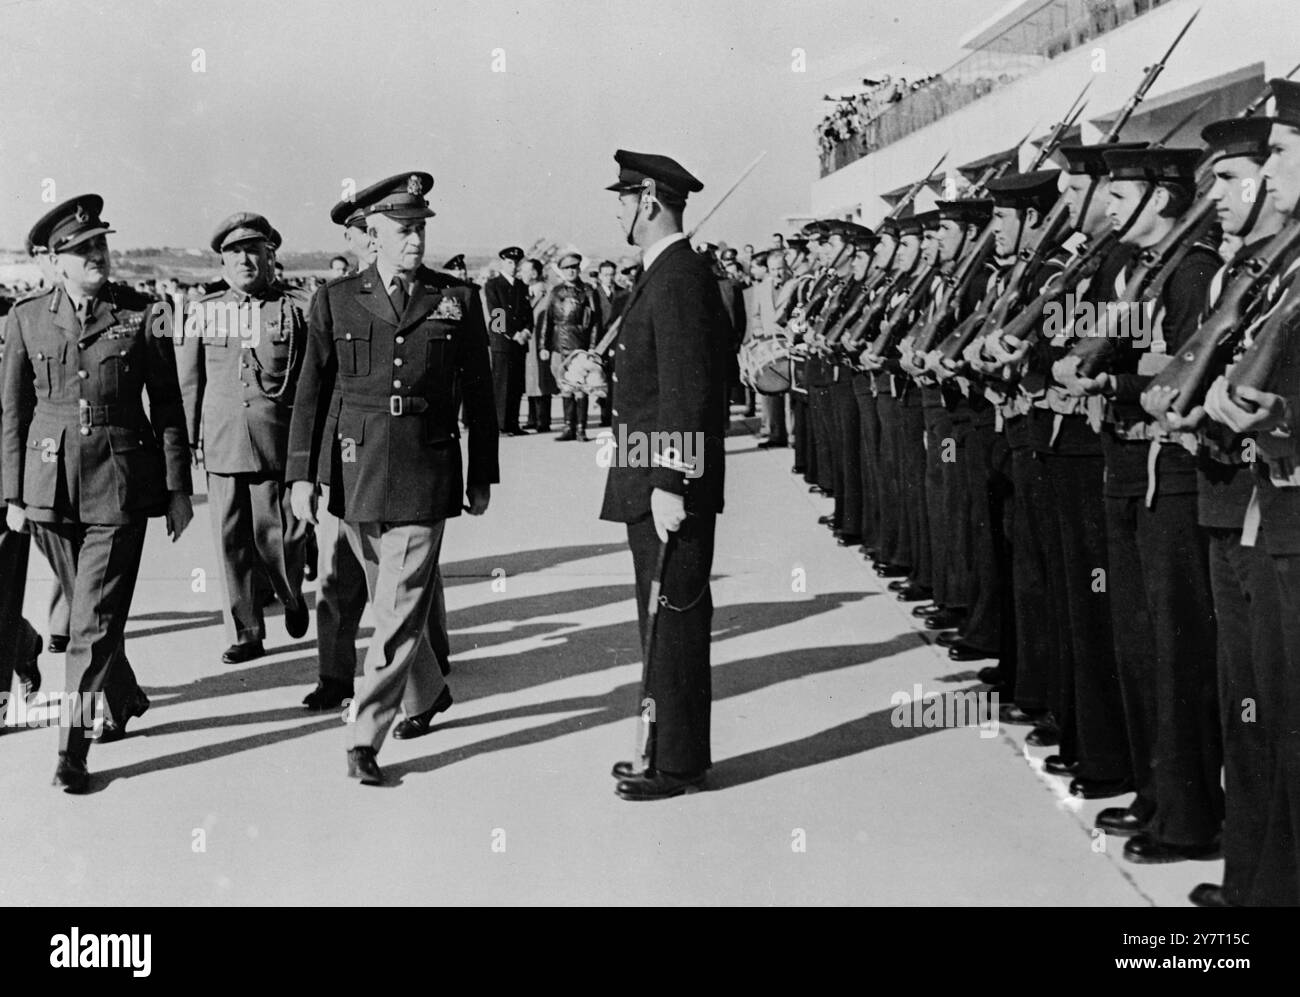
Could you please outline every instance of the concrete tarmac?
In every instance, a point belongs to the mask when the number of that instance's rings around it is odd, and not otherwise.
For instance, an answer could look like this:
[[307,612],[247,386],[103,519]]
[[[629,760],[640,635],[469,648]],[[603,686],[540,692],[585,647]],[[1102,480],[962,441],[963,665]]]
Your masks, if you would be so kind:
[[[202,497],[192,526],[176,545],[153,520],[128,633],[128,654],[154,705],[121,742],[91,748],[92,794],[73,798],[51,787],[58,733],[50,727],[12,729],[1,735],[0,902],[17,905],[544,904],[1183,905],[1196,882],[1221,880],[1221,861],[1138,867],[1122,859],[1123,840],[1092,835],[1096,811],[1128,800],[1073,802],[1062,779],[1041,773],[1043,750],[1024,747],[1024,727],[971,726],[953,694],[979,690],[975,664],[951,663],[853,549],[840,548],[815,519],[831,507],[791,474],[791,450],[758,450],[744,431],[728,439],[727,510],[720,520],[714,569],[713,768],[707,791],[655,804],[617,799],[609,765],[631,755],[640,661],[624,528],[597,520],[605,476],[599,443],[555,445],[554,434],[501,440],[502,480],[484,517],[451,520],[442,552],[454,660],[454,705],[427,738],[386,744],[378,757],[392,784],[371,789],[346,778],[344,727],[338,714],[310,714],[298,704],[315,680],[314,628],[302,641],[289,640],[277,609],[268,621],[268,656],[243,666],[224,666],[217,563]],[[43,634],[51,573],[34,552],[26,614]],[[41,655],[46,690],[63,688],[62,657]],[[931,705],[900,705],[918,691]]]

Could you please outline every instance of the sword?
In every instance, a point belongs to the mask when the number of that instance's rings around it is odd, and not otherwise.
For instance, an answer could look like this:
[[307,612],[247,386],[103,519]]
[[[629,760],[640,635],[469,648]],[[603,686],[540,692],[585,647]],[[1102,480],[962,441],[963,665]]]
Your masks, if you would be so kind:
[[677,533],[670,531],[667,541],[660,544],[656,561],[655,573],[651,581],[647,610],[646,633],[643,649],[643,662],[636,728],[636,737],[632,762],[633,770],[639,774],[650,768],[652,763],[655,723],[655,704],[653,698],[647,695],[647,687],[650,665],[654,647],[657,615],[662,600],[661,591],[669,550]]
[[765,151],[760,153],[710,209],[687,234],[687,240],[691,240],[708,219],[715,213],[735,190],[757,166],[766,155]]

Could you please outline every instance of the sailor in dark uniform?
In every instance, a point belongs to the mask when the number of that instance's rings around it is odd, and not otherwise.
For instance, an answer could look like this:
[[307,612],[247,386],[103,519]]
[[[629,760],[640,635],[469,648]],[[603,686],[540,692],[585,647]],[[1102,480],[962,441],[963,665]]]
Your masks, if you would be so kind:
[[[618,181],[609,188],[620,195],[620,219],[628,242],[644,249],[645,273],[630,293],[619,336],[614,439],[629,441],[610,467],[601,519],[626,523],[635,571],[638,611],[644,645],[648,602],[657,566],[662,563],[662,587],[652,654],[646,666],[642,703],[649,701],[653,723],[643,772],[632,763],[616,763],[617,794],[627,800],[652,800],[678,795],[699,786],[711,764],[709,731],[711,704],[710,649],[711,596],[709,587],[716,519],[723,506],[727,318],[707,261],[693,252],[682,231],[682,214],[689,194],[702,189],[702,183],[669,157],[620,150],[615,157],[620,169]],[[646,461],[637,460],[637,450],[650,455]]]

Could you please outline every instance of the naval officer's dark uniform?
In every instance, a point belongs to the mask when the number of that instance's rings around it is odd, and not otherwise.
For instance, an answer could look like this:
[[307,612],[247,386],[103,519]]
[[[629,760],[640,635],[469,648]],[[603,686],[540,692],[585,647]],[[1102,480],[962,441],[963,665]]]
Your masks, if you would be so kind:
[[[623,314],[617,349],[618,381],[612,427],[615,441],[656,440],[655,434],[699,434],[704,452],[695,454],[690,478],[682,469],[683,457],[660,445],[641,466],[629,466],[628,454],[619,453],[610,468],[600,518],[626,524],[635,573],[639,625],[644,639],[649,595],[660,546],[651,510],[651,495],[655,488],[683,496],[687,518],[671,541],[665,567],[653,654],[647,668],[644,695],[653,701],[655,722],[648,763],[655,772],[691,777],[701,776],[710,765],[710,626],[713,606],[709,587],[716,519],[723,507],[727,320],[712,271],[683,237],[664,247],[633,287]],[[649,174],[624,166],[619,182],[630,183]],[[659,156],[643,166],[657,170]],[[659,181],[659,195],[665,197],[665,182]]]

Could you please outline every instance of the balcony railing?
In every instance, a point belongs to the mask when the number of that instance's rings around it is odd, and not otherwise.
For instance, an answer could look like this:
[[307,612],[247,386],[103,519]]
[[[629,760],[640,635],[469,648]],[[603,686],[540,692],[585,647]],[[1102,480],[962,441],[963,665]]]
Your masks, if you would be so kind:
[[[825,176],[936,121],[1036,69],[1058,55],[1082,45],[1156,7],[1168,0],[1058,0],[1032,8],[1022,19],[932,79],[925,87],[909,92],[871,118],[860,112],[833,115],[819,129],[821,176]],[[834,130],[827,135],[828,123]]]

